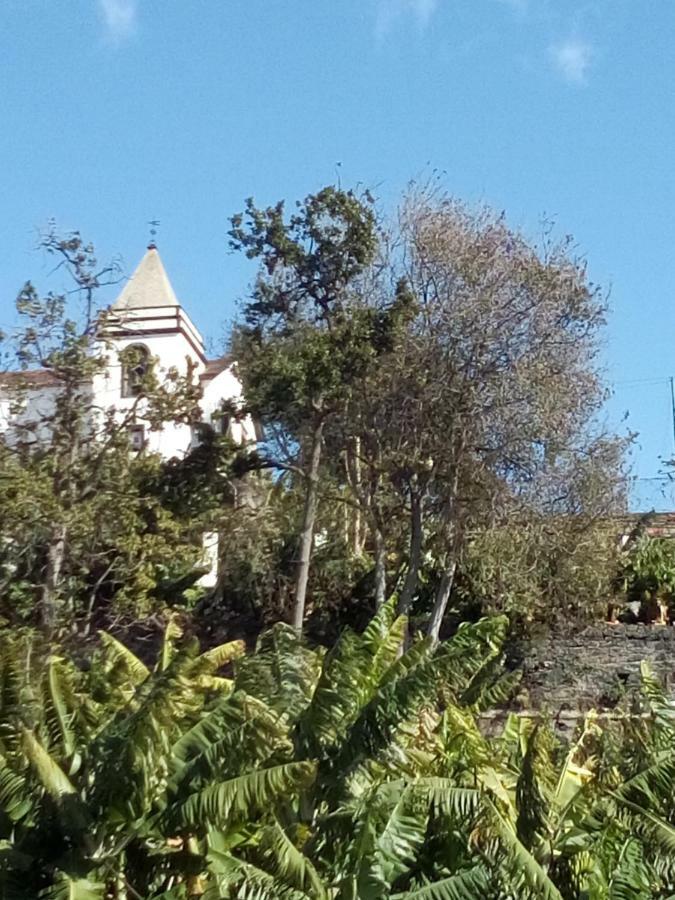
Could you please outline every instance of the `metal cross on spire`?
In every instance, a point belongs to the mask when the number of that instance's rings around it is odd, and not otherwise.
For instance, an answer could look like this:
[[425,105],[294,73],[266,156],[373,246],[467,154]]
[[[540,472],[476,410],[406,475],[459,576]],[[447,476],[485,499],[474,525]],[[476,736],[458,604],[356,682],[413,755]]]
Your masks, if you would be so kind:
[[150,227],[150,240],[148,245],[148,249],[156,249],[156,240],[157,230],[160,225],[160,220],[152,220],[147,223]]

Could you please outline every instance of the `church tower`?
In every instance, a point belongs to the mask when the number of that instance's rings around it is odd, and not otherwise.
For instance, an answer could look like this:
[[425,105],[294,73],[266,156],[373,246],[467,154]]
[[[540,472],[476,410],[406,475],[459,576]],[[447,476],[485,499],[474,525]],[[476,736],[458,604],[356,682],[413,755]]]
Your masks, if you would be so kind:
[[206,358],[202,337],[177,299],[155,244],[151,243],[136,269],[111,307],[106,334],[115,340],[116,346],[121,350],[134,344],[144,346],[163,368],[176,367],[183,373],[188,358],[199,372],[205,368]]
[[[207,360],[203,338],[176,296],[156,246],[152,241],[132,275],[109,310],[104,332],[109,351],[109,364],[105,373],[98,378],[94,390],[104,408],[114,407],[121,418],[135,410],[134,422],[130,424],[132,442],[137,449],[146,448],[167,458],[184,455],[196,439],[193,427],[180,423],[165,423],[160,431],[150,431],[143,420],[143,407],[137,401],[138,390],[135,385],[145,366],[152,364],[160,377],[172,368],[184,376],[191,372],[202,388],[202,422],[221,429],[223,402],[241,399],[241,387],[230,360],[226,358]],[[228,426],[234,440],[243,443],[256,440],[255,430],[248,419]],[[134,348],[134,365],[130,370],[121,364],[119,353]]]

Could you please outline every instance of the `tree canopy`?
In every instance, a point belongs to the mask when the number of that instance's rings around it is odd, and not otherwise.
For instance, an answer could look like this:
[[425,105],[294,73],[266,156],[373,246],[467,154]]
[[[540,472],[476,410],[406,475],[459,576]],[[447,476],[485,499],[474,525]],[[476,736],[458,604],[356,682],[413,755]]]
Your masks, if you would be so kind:
[[[539,527],[580,535],[600,518],[625,508],[624,440],[602,429],[601,414],[606,395],[598,355],[607,306],[601,289],[588,281],[585,262],[576,257],[571,239],[555,243],[547,232],[541,245],[534,245],[488,209],[471,209],[431,186],[410,189],[393,224],[380,223],[351,195],[328,190],[306,200],[285,225],[282,204],[262,212],[249,203],[247,224],[235,216],[232,243],[262,264],[234,343],[251,408],[264,420],[279,468],[297,472],[308,493],[301,525],[294,624],[301,627],[314,529],[307,524],[335,501],[346,505],[353,552],[373,554],[376,603],[397,590],[400,611],[408,614],[421,591],[424,565],[437,579],[426,628],[437,639],[457,574],[468,564],[472,543],[492,529],[518,529],[524,539]],[[359,211],[365,224],[356,231],[345,211]],[[399,561],[393,579],[387,572],[391,559]],[[357,248],[351,243],[355,234],[369,239]],[[346,260],[337,266],[335,252]]]

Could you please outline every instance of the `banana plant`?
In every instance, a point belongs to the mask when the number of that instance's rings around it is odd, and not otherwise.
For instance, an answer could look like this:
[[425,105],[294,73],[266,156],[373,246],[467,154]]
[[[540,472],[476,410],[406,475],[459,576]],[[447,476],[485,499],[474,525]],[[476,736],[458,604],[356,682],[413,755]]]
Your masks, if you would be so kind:
[[675,816],[671,807],[675,781],[675,715],[671,704],[647,666],[643,671],[643,694],[637,711],[607,722],[589,713],[572,745],[558,742],[546,722],[509,715],[500,736],[487,737],[480,728],[478,714],[502,701],[515,684],[501,669],[501,648],[507,623],[496,618],[461,627],[453,639],[435,647],[423,640],[400,652],[407,624],[385,603],[362,634],[347,630],[330,651],[309,647],[296,631],[280,624],[261,636],[253,654],[234,641],[203,653],[170,622],[154,663],[142,660],[111,635],[100,634],[100,648],[84,666],[44,648],[30,635],[0,634],[0,896],[8,898],[170,900],[238,898],[254,900],[562,900],[643,900],[675,896]]

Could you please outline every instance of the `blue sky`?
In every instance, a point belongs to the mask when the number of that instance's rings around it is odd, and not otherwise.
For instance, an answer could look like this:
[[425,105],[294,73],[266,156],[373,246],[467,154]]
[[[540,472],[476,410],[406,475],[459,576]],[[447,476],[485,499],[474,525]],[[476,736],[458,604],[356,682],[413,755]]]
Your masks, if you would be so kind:
[[[390,207],[410,179],[439,169],[450,192],[473,202],[486,202],[505,212],[510,222],[536,238],[542,216],[554,216],[560,233],[574,234],[594,279],[611,289],[612,308],[604,354],[615,395],[607,411],[613,423],[627,410],[629,426],[640,432],[634,472],[648,479],[674,451],[668,379],[675,371],[675,177],[675,4],[667,0],[288,0],[70,0],[2,0],[0,7],[0,165],[3,176],[0,227],[0,321],[10,320],[13,299],[25,279],[41,280],[48,268],[35,249],[37,231],[53,217],[61,228],[77,228],[96,243],[102,260],[119,254],[130,272],[147,244],[149,219],[161,220],[158,244],[176,291],[202,331],[217,343],[252,273],[248,264],[227,252],[228,217],[252,194],[260,203],[303,196],[340,176],[344,184],[365,183]],[[635,506],[675,507],[675,494],[660,495],[660,483],[642,480],[635,490]]]

